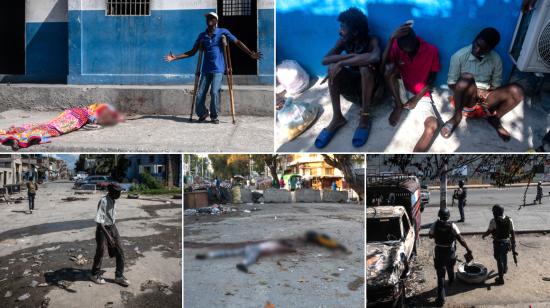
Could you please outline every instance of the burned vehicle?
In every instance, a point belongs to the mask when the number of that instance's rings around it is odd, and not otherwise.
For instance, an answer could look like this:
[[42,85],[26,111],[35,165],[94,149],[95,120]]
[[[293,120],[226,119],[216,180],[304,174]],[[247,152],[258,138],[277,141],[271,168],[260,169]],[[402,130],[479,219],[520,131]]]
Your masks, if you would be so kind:
[[415,253],[421,225],[421,187],[417,177],[404,175],[392,175],[388,176],[367,176],[367,193],[366,197],[367,209],[367,306],[388,305],[395,307],[404,307],[405,295],[404,280],[408,274],[410,261]]
[[403,279],[407,276],[409,269],[409,262],[411,259],[415,245],[416,234],[404,207],[400,206],[367,207],[367,307],[379,305],[398,307],[404,307],[405,293]]

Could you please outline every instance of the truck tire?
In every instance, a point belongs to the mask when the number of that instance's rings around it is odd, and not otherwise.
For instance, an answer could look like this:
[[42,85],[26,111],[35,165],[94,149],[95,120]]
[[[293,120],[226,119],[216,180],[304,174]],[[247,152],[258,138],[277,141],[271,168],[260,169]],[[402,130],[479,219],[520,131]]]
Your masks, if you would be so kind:
[[482,283],[487,279],[488,273],[487,268],[483,264],[475,262],[469,263],[471,264],[462,263],[458,266],[457,271],[457,277],[464,282],[470,284],[478,284]]

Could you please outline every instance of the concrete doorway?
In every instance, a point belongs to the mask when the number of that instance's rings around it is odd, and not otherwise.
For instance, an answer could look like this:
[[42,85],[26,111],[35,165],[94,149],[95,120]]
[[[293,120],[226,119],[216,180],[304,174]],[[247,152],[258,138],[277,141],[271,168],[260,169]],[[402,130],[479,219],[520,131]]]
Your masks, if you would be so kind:
[[[219,17],[219,24],[221,28],[226,28],[232,33],[250,49],[253,51],[257,50],[258,33],[257,0],[217,0],[217,10]],[[235,45],[231,43],[231,55],[233,71],[233,75],[257,75],[257,62],[244,53]]]
[[0,1],[0,38],[3,48],[0,48],[0,75],[21,75],[25,74],[25,1],[21,0],[12,0],[8,1]]

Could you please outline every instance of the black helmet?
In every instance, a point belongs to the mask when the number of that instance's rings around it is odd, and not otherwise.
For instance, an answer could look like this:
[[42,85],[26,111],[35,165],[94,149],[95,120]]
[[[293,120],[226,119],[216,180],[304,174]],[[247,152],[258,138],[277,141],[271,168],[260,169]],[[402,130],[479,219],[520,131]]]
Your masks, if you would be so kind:
[[459,180],[458,183],[459,187],[465,186],[464,185],[464,181],[463,180]]
[[440,209],[438,213],[438,217],[442,220],[447,221],[450,217],[450,213],[449,209],[445,208],[441,209]]
[[497,204],[495,204],[492,208],[493,215],[497,217],[502,216],[504,213],[504,208],[501,206]]

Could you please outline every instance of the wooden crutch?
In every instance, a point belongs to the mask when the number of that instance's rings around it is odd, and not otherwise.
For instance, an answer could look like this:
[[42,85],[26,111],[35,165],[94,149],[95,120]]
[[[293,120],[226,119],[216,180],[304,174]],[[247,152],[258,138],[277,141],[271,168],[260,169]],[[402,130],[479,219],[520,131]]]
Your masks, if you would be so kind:
[[198,60],[196,68],[194,86],[192,101],[190,117],[189,120],[192,121],[192,119],[196,102],[198,88],[200,79],[203,53],[202,43],[199,46],[199,53]]
[[222,42],[224,50],[224,60],[226,68],[226,73],[230,99],[230,106],[233,124],[235,124],[235,109],[233,91],[232,67],[230,51],[226,36],[222,36]]

